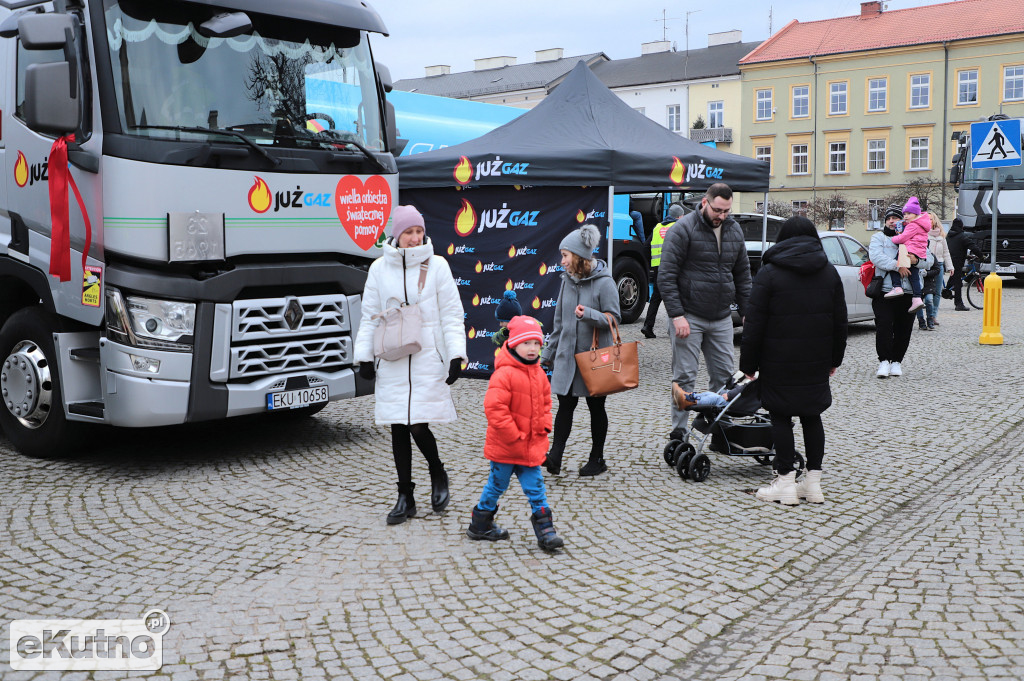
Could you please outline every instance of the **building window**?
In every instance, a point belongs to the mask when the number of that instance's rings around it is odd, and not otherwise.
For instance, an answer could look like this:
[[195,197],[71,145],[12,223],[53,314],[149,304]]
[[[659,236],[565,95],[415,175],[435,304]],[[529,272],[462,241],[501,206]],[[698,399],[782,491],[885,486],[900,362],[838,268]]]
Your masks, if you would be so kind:
[[829,215],[829,229],[833,231],[841,231],[845,229],[845,201],[839,200],[829,201],[828,209]]
[[846,159],[847,147],[846,142],[833,142],[829,144],[829,173],[846,173]]
[[809,86],[795,86],[792,91],[792,117],[796,118],[809,117]]
[[930,168],[929,159],[929,151],[930,139],[927,137],[914,137],[910,139],[910,170],[926,170]]
[[1020,100],[1024,99],[1024,66],[1011,66],[1004,68],[1004,93],[1003,97],[1004,101]]
[[847,82],[830,83],[830,104],[829,115],[845,115],[847,112]]
[[724,101],[713,101],[708,103],[708,128],[720,128],[724,127]]
[[773,91],[770,89],[756,90],[756,120],[770,120],[772,117],[772,99]]
[[771,170],[772,148],[769,144],[764,146],[756,146],[754,150],[755,151],[754,155],[756,160],[768,162]]
[[645,115],[645,107],[638,107],[634,108],[635,111],[642,115]]
[[879,78],[877,79],[869,79],[868,84],[868,112],[874,112],[885,111],[887,108],[887,78]]
[[881,139],[879,140],[867,140],[867,171],[886,171],[886,140]]
[[910,96],[911,100],[910,104],[911,108],[926,108],[930,106],[930,74],[918,74],[911,76],[911,81]]
[[799,216],[806,217],[808,212],[808,201],[804,201],[794,200],[792,203],[792,212],[794,216]]
[[869,230],[880,230],[882,227],[882,219],[884,215],[885,208],[883,199],[868,199],[868,224],[867,226]]
[[758,213],[763,214],[764,212],[764,205],[765,205],[763,201],[758,201],[756,202],[755,203],[755,212]]
[[972,105],[978,103],[978,70],[966,70],[958,72],[958,92],[957,105]]
[[796,144],[792,146],[792,174],[808,174],[808,144]]
[[678,105],[669,105],[667,108],[667,126],[670,131],[678,133],[681,131],[681,106],[677,104]]

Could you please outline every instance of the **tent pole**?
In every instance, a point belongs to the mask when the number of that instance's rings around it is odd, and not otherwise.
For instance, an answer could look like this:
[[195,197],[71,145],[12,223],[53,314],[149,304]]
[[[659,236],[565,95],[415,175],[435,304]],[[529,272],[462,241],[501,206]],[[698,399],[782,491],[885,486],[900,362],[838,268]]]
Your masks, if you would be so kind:
[[613,267],[614,217],[614,186],[609,185],[608,198],[608,210],[607,214],[608,218],[607,236],[608,244],[608,265],[610,269]]
[[763,196],[762,218],[763,218],[762,232],[761,251],[762,258],[766,248],[767,236],[767,226],[768,222],[767,217],[767,211],[768,193],[766,190]]

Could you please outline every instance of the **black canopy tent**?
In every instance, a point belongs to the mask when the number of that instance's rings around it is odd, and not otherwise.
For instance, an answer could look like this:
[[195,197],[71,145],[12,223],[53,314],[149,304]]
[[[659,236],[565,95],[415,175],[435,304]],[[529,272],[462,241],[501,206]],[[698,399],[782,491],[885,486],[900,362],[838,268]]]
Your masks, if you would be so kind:
[[[727,182],[735,191],[768,192],[770,164],[702,145],[680,136],[635,111],[607,88],[581,60],[552,93],[530,111],[483,136],[458,145],[398,159],[401,189],[480,185],[613,186],[617,193],[656,191],[702,190],[716,182]],[[457,176],[456,169],[465,157],[472,169],[472,177]]]

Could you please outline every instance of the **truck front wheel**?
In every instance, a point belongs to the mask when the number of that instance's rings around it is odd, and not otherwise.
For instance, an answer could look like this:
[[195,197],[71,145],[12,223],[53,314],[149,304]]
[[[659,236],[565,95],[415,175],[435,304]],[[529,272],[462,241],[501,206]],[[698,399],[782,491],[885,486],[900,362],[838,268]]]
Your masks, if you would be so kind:
[[62,454],[70,444],[77,426],[68,422],[65,417],[52,334],[58,330],[56,317],[37,307],[21,309],[9,317],[0,332],[0,425],[15,448],[29,457],[52,457]]
[[613,277],[617,285],[622,323],[626,324],[635,322],[642,314],[648,298],[648,278],[642,266],[634,258],[624,257],[614,262]]

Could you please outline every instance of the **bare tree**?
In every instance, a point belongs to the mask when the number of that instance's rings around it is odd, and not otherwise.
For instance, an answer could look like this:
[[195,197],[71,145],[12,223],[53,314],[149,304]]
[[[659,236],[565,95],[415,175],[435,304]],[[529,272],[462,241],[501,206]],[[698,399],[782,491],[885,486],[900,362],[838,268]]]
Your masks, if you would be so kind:
[[784,218],[788,218],[793,215],[792,204],[791,202],[769,199],[767,205],[767,210],[768,214]]
[[[939,179],[932,177],[915,178],[902,187],[898,187],[891,193],[882,198],[884,205],[897,204],[902,207],[911,196],[916,196],[919,200],[923,209],[936,212],[943,219],[947,218],[943,213],[943,202],[948,208],[954,206],[954,192],[951,185],[945,184]],[[945,192],[945,201],[942,199]]]
[[861,222],[867,220],[869,213],[867,205],[853,199],[838,191],[825,195],[818,195],[808,203],[807,216],[820,230],[839,229],[845,229],[851,222]]

